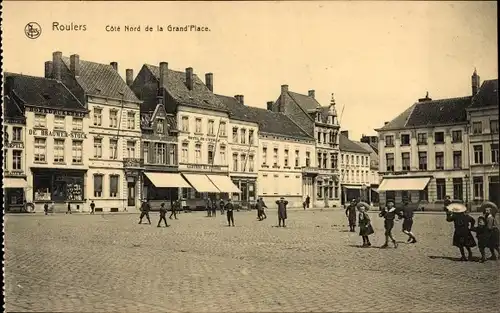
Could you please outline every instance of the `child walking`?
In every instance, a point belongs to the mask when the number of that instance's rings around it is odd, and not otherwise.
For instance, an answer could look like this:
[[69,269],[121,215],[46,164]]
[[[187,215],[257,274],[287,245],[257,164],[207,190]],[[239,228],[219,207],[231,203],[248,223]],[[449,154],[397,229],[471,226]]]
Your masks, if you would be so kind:
[[369,239],[369,235],[374,234],[374,232],[369,215],[367,214],[364,206],[362,205],[358,205],[359,215],[358,214],[359,235],[362,237],[363,241],[363,247],[367,247],[371,246],[371,243]]
[[379,216],[384,218],[385,237],[385,241],[384,245],[381,246],[381,248],[387,248],[388,246],[389,239],[391,240],[395,248],[399,247],[398,246],[398,245],[392,234],[392,230],[394,226],[394,221],[397,214],[396,213],[396,209],[394,205],[394,202],[390,201],[388,202],[387,203],[387,207],[382,210],[382,212],[380,212]]
[[484,216],[480,216],[477,221],[477,226],[471,228],[471,231],[476,232],[477,242],[478,242],[478,246],[481,256],[480,262],[482,263],[486,262],[485,249],[488,245],[489,237],[489,232],[486,225],[486,219]]

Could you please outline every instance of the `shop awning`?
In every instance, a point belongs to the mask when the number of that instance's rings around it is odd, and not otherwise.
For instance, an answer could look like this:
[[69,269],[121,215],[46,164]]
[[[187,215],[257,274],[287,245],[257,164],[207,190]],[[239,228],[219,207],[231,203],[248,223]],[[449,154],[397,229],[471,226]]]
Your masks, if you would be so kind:
[[358,190],[363,189],[363,186],[357,185],[344,185],[342,186],[346,189],[351,189]]
[[209,193],[219,193],[221,192],[210,180],[206,175],[198,174],[183,174],[183,175],[196,191],[202,193],[206,192]]
[[3,188],[26,188],[27,186],[27,181],[23,178],[3,178]]
[[180,174],[176,173],[165,173],[149,172],[144,173],[148,178],[154,185],[155,187],[162,188],[192,188],[184,179]]
[[208,175],[208,177],[212,182],[221,192],[228,193],[241,193],[240,189],[235,185],[234,184],[228,176],[216,175]]
[[381,191],[417,191],[424,190],[429,182],[431,178],[427,177],[405,177],[403,178],[383,178],[383,179],[378,189],[379,193]]

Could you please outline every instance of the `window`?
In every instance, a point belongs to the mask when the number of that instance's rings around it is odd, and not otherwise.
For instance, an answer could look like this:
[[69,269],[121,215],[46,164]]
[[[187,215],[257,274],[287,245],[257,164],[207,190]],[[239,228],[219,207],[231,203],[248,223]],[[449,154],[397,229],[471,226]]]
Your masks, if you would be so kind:
[[103,183],[103,175],[101,174],[95,174],[93,178],[94,178],[94,197],[98,198],[102,197]]
[[127,157],[130,158],[135,158],[135,141],[127,141]]
[[233,143],[237,143],[238,141],[238,128],[234,127],[233,126],[232,135],[232,139]]
[[299,150],[295,150],[295,167],[299,167],[300,163]]
[[83,163],[82,157],[83,153],[83,141],[73,141],[72,144],[72,163],[76,164],[80,164]]
[[249,171],[252,172],[254,171],[254,157],[255,156],[251,155],[249,157]]
[[410,161],[410,153],[408,152],[404,152],[406,153],[402,153],[402,170],[405,171],[409,171],[410,169],[411,164]]
[[483,177],[479,177],[481,176],[477,177],[473,177],[473,195],[474,199],[483,199],[484,190],[483,181]]
[[427,133],[418,133],[417,136],[417,144],[420,145],[426,145],[427,143]]
[[115,198],[118,196],[118,188],[119,176],[117,175],[110,175],[110,197]]
[[472,123],[472,130],[473,134],[482,134],[482,123],[481,121],[477,121]]
[[393,147],[394,145],[394,136],[390,135],[386,136],[385,137],[385,146],[388,147]]
[[210,145],[209,144],[207,153],[208,159],[208,164],[214,164],[214,146]]
[[446,195],[446,183],[445,179],[436,179],[436,184],[437,200],[444,200],[444,199]]
[[154,154],[155,152],[154,159],[154,163],[157,164],[167,164],[167,151],[166,144],[164,143],[154,143]]
[[427,185],[424,190],[420,190],[419,193],[419,201],[428,201],[428,190]]
[[175,165],[177,163],[176,159],[176,155],[177,145],[170,145],[169,148],[169,155],[168,164],[171,165]]
[[499,133],[499,125],[498,120],[490,120],[490,133],[497,134],[495,133]]
[[55,139],[54,142],[54,163],[64,163],[64,156],[65,140],[57,139]]
[[456,130],[452,131],[452,141],[453,143],[457,143],[462,142],[462,131],[460,130]]
[[202,133],[202,122],[201,118],[196,118],[195,123],[195,132],[198,133]]
[[102,139],[100,138],[94,138],[94,158],[102,158]]
[[93,125],[96,126],[101,126],[102,124],[102,109],[98,108],[94,108],[93,111]]
[[355,165],[353,164],[355,164],[354,159],[354,155],[351,155],[351,164]]
[[289,151],[290,150],[286,149],[284,151],[284,166],[287,167],[289,166]]
[[477,164],[483,164],[483,146],[481,145],[476,145],[473,147],[474,151],[474,163]]
[[348,161],[350,160],[348,155],[346,155],[346,165],[349,165],[350,162]]
[[63,116],[55,116],[54,119],[54,129],[60,130],[64,130],[65,128],[65,117]]
[[127,112],[127,129],[131,130],[135,129],[135,122],[136,124],[135,118],[136,120],[135,115],[136,115],[135,112]]
[[369,158],[367,155],[365,158],[365,165],[367,166],[371,165],[369,163]]
[[156,132],[160,134],[164,134],[165,130],[165,120],[161,118],[158,118],[156,123]]
[[318,153],[318,163],[317,161],[318,165],[318,168],[322,168],[322,153]]
[[246,129],[241,129],[241,137],[240,135],[241,140],[241,144],[246,144]]
[[386,170],[389,172],[393,172],[394,170],[394,154],[392,153],[386,153]]
[[453,168],[456,169],[461,169],[462,167],[462,151],[453,151]]
[[328,188],[329,194],[329,199],[333,199],[333,181],[332,182],[330,179]]
[[214,135],[214,120],[209,120],[208,123],[208,127],[207,131],[208,135]]
[[109,114],[109,126],[112,128],[117,128],[118,126],[118,111],[116,110],[110,110]]
[[188,143],[182,143],[181,158],[181,162],[186,163],[188,163],[189,158],[188,157]]
[[462,178],[453,178],[453,199],[463,200],[463,183]]
[[[331,156],[331,168],[333,169],[337,169],[338,165],[338,154],[334,153],[332,153]],[[363,157],[362,158],[363,160]]]
[[318,132],[317,135],[317,139],[318,143],[322,143],[321,142],[322,135],[321,137],[321,132]]
[[435,157],[436,169],[439,170],[443,170],[444,168],[444,153],[442,152],[437,152],[435,153]]
[[240,156],[241,164],[241,171],[244,172],[246,171],[246,156],[245,154],[241,154]]
[[142,145],[143,149],[143,153],[142,158],[143,156],[144,163],[148,163],[149,161],[149,156],[150,142],[144,141]]
[[418,153],[419,163],[419,170],[427,170],[427,152],[420,152]]
[[226,122],[220,122],[220,128],[219,133],[220,131],[219,135],[221,136],[224,136],[225,138],[226,134]]
[[35,114],[35,125],[33,126],[40,128],[46,128],[46,116],[41,114]]
[[254,145],[254,130],[249,130],[249,145]]
[[310,153],[308,150],[306,153],[306,167],[310,167],[311,166],[310,159]]
[[274,148],[273,153],[273,166],[276,167],[278,166],[278,148]]
[[44,138],[35,138],[35,142],[34,147],[35,148],[34,155],[34,161],[37,162],[46,162],[46,139]]
[[11,140],[16,141],[22,141],[22,128],[20,127],[13,127],[13,139]]
[[238,154],[233,154],[233,171],[236,172],[238,171]]
[[224,146],[220,146],[219,150],[220,154],[220,164],[226,164],[226,147]]
[[499,144],[491,144],[491,163],[499,163]]
[[359,156],[356,156],[356,165],[359,165]]
[[444,132],[435,132],[434,136],[435,140],[435,144],[443,144],[444,142]]
[[201,144],[196,144],[195,147],[195,163],[197,164],[201,164],[201,158],[202,160],[201,153]]
[[73,117],[72,122],[72,129],[75,131],[82,131],[83,129],[83,118],[81,118]]
[[187,116],[183,116],[181,120],[181,123],[182,131],[187,132],[189,132],[189,118]]
[[322,182],[323,181],[319,180],[317,182],[317,197],[318,199],[322,199],[323,197],[323,189]]
[[410,145],[410,135],[408,134],[402,134],[401,137],[401,145]]
[[[12,169],[15,170],[22,170],[22,151],[20,150],[13,150],[12,152],[13,156],[12,161]],[[6,160],[3,161],[6,163]]]

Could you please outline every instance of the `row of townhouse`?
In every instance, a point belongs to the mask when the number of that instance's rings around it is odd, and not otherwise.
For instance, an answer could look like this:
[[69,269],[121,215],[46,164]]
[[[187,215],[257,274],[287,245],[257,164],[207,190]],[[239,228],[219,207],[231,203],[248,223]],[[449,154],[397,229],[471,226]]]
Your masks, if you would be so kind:
[[[8,207],[21,206],[24,201],[34,203],[36,210],[41,210],[45,203],[53,201],[55,210],[65,210],[67,203],[78,209],[87,210],[91,201],[95,201],[96,211],[136,211],[143,199],[161,202],[180,198],[189,207],[203,206],[205,196],[231,197],[244,206],[262,196],[269,202],[286,196],[293,206],[300,206],[308,195],[312,205],[330,207],[340,205],[343,192],[342,183],[365,186],[368,151],[345,151],[362,155],[363,169],[346,169],[346,181],[341,180],[340,143],[339,126],[334,98],[328,106],[320,106],[312,90],[306,95],[289,91],[287,85],[283,85],[278,99],[267,103],[266,110],[245,105],[243,95],[227,96],[214,94],[213,73],[206,73],[204,83],[190,67],[182,71],[171,70],[165,61],[157,65],[144,64],[135,78],[132,69],[125,70],[125,80],[119,75],[117,63],[104,64],[82,60],[76,54],[66,57],[60,52],[53,52],[52,60],[45,63],[45,78],[6,73],[4,105],[4,186]],[[354,144],[347,137],[342,143]]]
[[446,195],[474,206],[486,199],[500,204],[499,191],[500,185],[499,178],[498,79],[487,80],[481,85],[476,70],[472,77],[472,95],[463,97],[435,100],[430,99],[427,95],[384,126],[377,130],[379,134],[379,171],[384,176],[379,188],[381,202],[391,199],[399,203],[405,199],[414,204],[429,209],[441,209]]

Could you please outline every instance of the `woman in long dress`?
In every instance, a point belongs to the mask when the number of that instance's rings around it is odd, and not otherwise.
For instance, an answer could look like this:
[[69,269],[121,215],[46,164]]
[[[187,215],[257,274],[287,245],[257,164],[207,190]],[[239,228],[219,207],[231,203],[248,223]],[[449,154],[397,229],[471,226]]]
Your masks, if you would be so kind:
[[374,232],[369,215],[366,212],[367,206],[365,206],[363,202],[359,203],[358,203],[357,207],[359,211],[358,217],[359,233],[363,240],[363,247],[367,247],[371,246],[371,243],[369,239],[369,236],[373,234]]
[[[475,220],[469,215],[465,213],[467,209],[461,204],[449,204],[448,208],[446,220],[454,223],[453,245],[459,248],[461,255],[461,261],[466,261],[472,259],[472,253],[471,249],[477,245],[475,240],[470,230],[473,229],[475,224]],[[465,248],[468,253],[466,258],[465,252]]]

